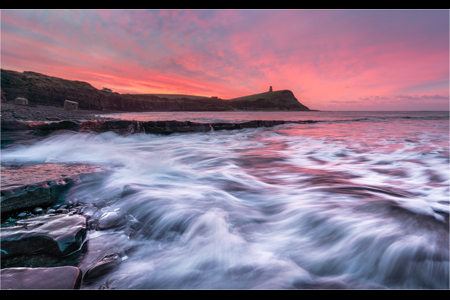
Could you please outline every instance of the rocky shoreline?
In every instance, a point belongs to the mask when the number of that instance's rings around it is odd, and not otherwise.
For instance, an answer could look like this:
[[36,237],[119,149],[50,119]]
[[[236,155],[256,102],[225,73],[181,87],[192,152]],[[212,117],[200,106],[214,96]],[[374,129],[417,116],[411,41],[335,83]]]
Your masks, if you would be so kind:
[[35,138],[37,136],[44,136],[58,130],[67,130],[79,132],[89,132],[98,133],[110,131],[120,134],[146,133],[167,135],[172,133],[205,132],[215,130],[232,130],[248,128],[269,127],[290,123],[304,124],[319,122],[314,120],[294,121],[270,120],[255,120],[244,122],[229,123],[225,122],[205,123],[186,121],[177,121],[173,120],[163,121],[145,121],[123,120],[112,118],[107,116],[110,112],[91,111],[85,110],[65,111],[61,108],[56,107],[28,106],[12,105],[8,103],[2,104],[1,137],[1,145],[3,147],[18,140],[27,140]]
[[[85,199],[67,200],[67,193],[72,186],[99,180],[107,170],[103,167],[81,164],[71,164],[51,163],[18,168],[2,169],[1,208],[1,269],[0,273],[1,289],[77,289],[88,287],[92,280],[106,275],[112,270],[136,247],[136,243],[130,239],[139,229],[139,222],[128,213],[112,209],[112,205],[118,199],[97,199],[93,204]],[[101,235],[108,229],[108,233]]]
[[[31,166],[22,166],[2,165],[1,176],[1,269],[0,273],[1,289],[74,289],[87,288],[112,289],[120,285],[120,278],[107,278],[109,274],[140,245],[132,238],[140,229],[140,223],[129,213],[112,209],[116,199],[97,199],[94,204],[84,199],[68,200],[66,196],[71,187],[81,183],[100,179],[108,170],[100,166],[76,164],[58,164],[47,163]],[[106,112],[85,110],[65,111],[61,107],[39,106],[21,106],[2,102],[1,119],[2,147],[19,140],[31,139],[44,136],[59,130],[100,133],[110,131],[122,134],[144,133],[151,134],[165,134],[195,132],[204,132],[214,130],[235,130],[247,128],[270,127],[287,123],[312,123],[316,121],[267,121],[257,120],[239,123],[198,123],[186,121],[143,121],[121,120],[97,116]],[[126,186],[122,194],[122,198],[134,192],[137,187]],[[90,286],[91,281],[104,278],[104,283],[100,286]]]
[[[108,205],[104,200],[94,204],[83,202],[83,198],[75,202],[66,200],[65,196],[70,187],[84,181],[88,181],[99,177],[105,170],[97,166],[76,164],[43,164],[32,166],[1,166],[1,252],[0,289],[24,289],[28,290],[43,289],[79,289],[91,279],[103,275],[119,263],[127,248],[119,247],[117,242],[127,246],[128,237],[120,234],[106,241],[105,237],[87,239],[88,232],[117,226],[121,228],[128,224],[124,214],[108,214]],[[59,107],[35,105],[22,106],[9,103],[1,103],[2,141],[8,140],[9,133],[14,136],[12,140],[36,136],[27,124],[52,124],[62,122],[98,121],[107,119],[97,116],[106,112],[83,110],[66,111]],[[8,124],[15,124],[12,129]]]
[[[116,199],[99,198],[92,202],[85,199],[71,199],[66,195],[79,184],[100,180],[107,169],[96,165],[49,163],[25,166],[19,162],[14,165],[1,165],[1,289],[68,289],[91,288],[111,289],[120,285],[120,278],[105,278],[104,284],[99,287],[89,286],[92,280],[105,276],[120,264],[139,244],[132,238],[140,229],[140,223],[131,215],[126,212],[111,209]],[[13,143],[31,143],[57,131],[89,132],[98,133],[110,131],[125,135],[139,133],[166,135],[176,133],[203,132],[218,130],[235,130],[247,128],[270,127],[290,122],[257,120],[240,123],[201,123],[169,120],[144,122],[129,120],[119,120],[106,116],[111,113],[146,111],[222,111],[245,110],[310,110],[297,100],[291,91],[283,90],[253,95],[228,101],[214,97],[194,97],[187,95],[120,94],[109,90],[98,90],[88,83],[64,79],[28,71],[20,72],[2,69],[1,114],[1,147],[4,148]],[[78,109],[65,111],[62,106],[66,100],[76,101]],[[121,197],[134,193],[138,187],[126,186]],[[25,97],[25,106],[15,102],[16,97]]]
[[109,118],[98,116],[103,115],[110,113],[107,111],[100,111],[79,109],[70,111],[69,110],[65,110],[61,107],[38,105],[16,105],[10,102],[1,103],[1,118],[2,122],[7,121],[47,121],[78,120],[104,120]]

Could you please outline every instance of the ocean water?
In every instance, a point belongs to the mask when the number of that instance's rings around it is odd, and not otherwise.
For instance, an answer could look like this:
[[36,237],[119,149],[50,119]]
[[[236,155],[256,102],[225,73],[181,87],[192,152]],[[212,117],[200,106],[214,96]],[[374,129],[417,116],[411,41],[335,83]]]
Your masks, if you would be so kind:
[[140,225],[132,235],[121,229],[89,230],[88,239],[110,235],[111,239],[120,234],[127,235],[127,243],[137,246],[124,257],[119,267],[84,288],[149,289],[449,289],[449,112],[201,112],[195,113],[161,112],[152,113],[116,114],[115,118],[142,120],[188,120],[198,122],[238,122],[252,120],[315,120],[321,122],[309,124],[286,124],[273,127],[164,135],[148,134],[119,135],[112,132],[98,134],[66,132],[55,133],[32,143],[10,145],[2,150],[2,164],[29,164],[59,162],[79,162],[105,165],[109,170],[102,180],[80,183],[68,193],[67,200],[89,203],[106,202],[103,212],[120,212]]

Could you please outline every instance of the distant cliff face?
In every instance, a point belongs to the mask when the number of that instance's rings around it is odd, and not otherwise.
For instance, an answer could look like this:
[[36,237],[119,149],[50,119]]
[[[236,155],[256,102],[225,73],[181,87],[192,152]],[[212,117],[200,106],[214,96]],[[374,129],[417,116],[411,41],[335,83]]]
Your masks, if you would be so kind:
[[236,98],[229,100],[232,106],[239,109],[246,110],[286,110],[305,111],[309,111],[309,108],[300,103],[295,97],[291,90],[280,90],[278,91],[272,91]]
[[24,97],[32,104],[47,105],[63,107],[65,100],[77,101],[79,109],[111,111],[213,111],[240,110],[309,110],[306,106],[301,105],[290,90],[277,91],[259,94],[228,100],[224,100],[216,98],[180,96],[180,98],[159,96],[151,94],[121,94],[113,92],[100,90],[85,82],[68,80],[28,71],[22,72],[1,69],[1,79],[2,101],[11,101],[18,97]]
[[173,98],[169,98],[148,94],[115,94],[103,99],[101,103],[104,110],[135,111],[219,111],[232,110],[227,101],[208,98],[191,98],[187,97]]

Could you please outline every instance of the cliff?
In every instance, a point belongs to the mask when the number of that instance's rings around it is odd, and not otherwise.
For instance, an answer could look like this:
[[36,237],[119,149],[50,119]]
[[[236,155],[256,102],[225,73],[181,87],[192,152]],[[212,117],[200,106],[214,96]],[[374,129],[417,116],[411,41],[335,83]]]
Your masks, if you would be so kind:
[[12,101],[17,97],[24,97],[32,104],[48,105],[62,107],[65,100],[73,100],[79,102],[79,108],[95,110],[102,110],[101,100],[104,96],[102,92],[98,90],[88,83],[79,81],[73,81],[45,75],[38,73],[26,71],[22,73],[14,71],[6,70],[1,69],[1,87],[5,97],[8,101]]
[[2,101],[12,101],[17,97],[25,97],[31,105],[35,104],[62,107],[65,100],[77,101],[79,109],[106,111],[131,111],[135,112],[146,111],[216,111],[239,110],[310,110],[299,102],[290,90],[286,90],[263,93],[227,100],[214,97],[205,97],[185,95],[145,94],[121,94],[114,92],[100,90],[85,82],[69,80],[29,71],[20,72],[1,69],[1,79]]
[[245,110],[277,110],[275,109],[284,110],[309,111],[309,108],[299,102],[295,97],[291,90],[280,90],[278,91],[272,91],[236,98],[228,100],[232,106],[238,109]]

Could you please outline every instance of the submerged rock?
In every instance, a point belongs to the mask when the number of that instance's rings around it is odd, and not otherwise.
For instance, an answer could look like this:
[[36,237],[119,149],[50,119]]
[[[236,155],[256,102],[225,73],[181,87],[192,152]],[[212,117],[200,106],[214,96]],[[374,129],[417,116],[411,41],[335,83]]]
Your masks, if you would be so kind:
[[1,285],[1,289],[5,290],[8,289],[28,289],[26,290],[43,289],[53,290],[60,289],[80,289],[82,274],[79,268],[71,266],[61,266],[63,267],[43,268],[8,268],[0,270]]
[[104,275],[110,272],[118,267],[122,261],[122,259],[119,253],[111,253],[104,256],[100,259],[92,264],[88,269],[83,277],[83,281],[89,282],[89,281]]
[[144,190],[145,190],[146,187],[149,187],[149,185],[139,184],[128,184],[124,186],[121,196],[121,198],[124,198],[130,195],[132,195],[140,192]]
[[103,284],[98,288],[102,290],[107,289],[124,289],[126,288],[126,284],[124,283],[124,279],[125,279],[130,275],[128,274],[117,274],[119,275],[115,275],[110,278]]
[[86,206],[81,209],[81,212],[86,219],[89,220],[98,210],[98,208],[94,206]]
[[125,225],[126,225],[127,221],[124,214],[118,211],[110,211],[112,212],[107,212],[101,215],[98,221],[98,229],[100,230],[104,230],[121,227]]
[[118,267],[119,267],[123,259],[139,246],[125,235],[121,233],[111,233],[109,234],[104,234],[87,240],[86,244],[87,244],[88,251],[80,260],[77,266],[81,269],[84,276],[82,284],[86,286],[96,285],[96,279],[113,272]]
[[13,226],[1,228],[1,240],[2,250],[1,257],[2,259],[23,254],[30,254],[38,252],[43,252],[58,256],[65,256],[81,248],[86,236],[86,221],[84,217],[77,215],[70,216],[63,214],[61,215],[47,215],[31,218],[25,220],[17,221]]

